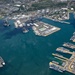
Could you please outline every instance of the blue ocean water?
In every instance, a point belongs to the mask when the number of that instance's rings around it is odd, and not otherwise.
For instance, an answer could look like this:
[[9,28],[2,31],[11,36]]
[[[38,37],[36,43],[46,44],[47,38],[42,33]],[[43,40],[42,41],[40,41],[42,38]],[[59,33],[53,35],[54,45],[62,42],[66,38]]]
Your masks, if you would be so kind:
[[[12,20],[11,22],[10,22],[12,26],[8,27],[3,27],[3,22],[1,19],[0,24],[0,56],[2,56],[6,63],[6,65],[2,68],[0,68],[0,75],[57,75],[55,74],[60,75],[61,75],[63,74],[56,71],[49,69],[49,62],[53,60],[55,60],[55,59],[52,55],[52,53],[56,53],[56,51],[55,51],[57,47],[62,46],[63,43],[66,42],[73,42],[71,41],[70,41],[71,35],[72,37],[74,30],[75,32],[75,22],[74,17],[73,19],[71,14],[70,20],[67,21],[71,23],[72,24],[67,24],[53,21],[45,18],[42,19],[43,22],[56,26],[61,28],[61,30],[50,35],[46,37],[36,36],[31,29],[28,33],[24,34],[18,29],[14,29]],[[71,74],[67,72],[63,73],[65,75],[73,75]],[[69,57],[69,55],[65,55],[63,56]]]

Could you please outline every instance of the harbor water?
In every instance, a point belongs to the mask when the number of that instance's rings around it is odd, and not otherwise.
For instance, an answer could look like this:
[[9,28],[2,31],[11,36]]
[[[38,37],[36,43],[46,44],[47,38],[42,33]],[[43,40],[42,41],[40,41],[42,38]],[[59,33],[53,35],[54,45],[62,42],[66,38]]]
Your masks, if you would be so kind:
[[[49,69],[49,62],[53,60],[55,60],[55,59],[52,55],[52,53],[56,53],[56,48],[62,46],[63,43],[66,42],[71,42],[72,44],[72,41],[70,41],[71,35],[72,37],[74,30],[75,32],[75,22],[74,20],[70,18],[71,19],[67,21],[71,23],[72,24],[67,24],[53,21],[45,18],[43,18],[42,21],[44,22],[58,27],[62,29],[61,30],[54,33],[46,37],[43,37],[35,35],[33,31],[31,30],[27,33],[24,34],[19,30],[14,29],[13,24],[11,21],[12,28],[11,26],[7,27],[3,27],[3,23],[4,22],[0,21],[0,55],[5,61],[6,65],[2,68],[0,68],[0,75],[57,75],[55,74],[59,75],[61,75],[63,74],[56,71]],[[67,72],[62,73],[65,75],[73,75]],[[65,56],[68,58],[70,56],[66,54]],[[74,42],[73,44],[75,44]]]

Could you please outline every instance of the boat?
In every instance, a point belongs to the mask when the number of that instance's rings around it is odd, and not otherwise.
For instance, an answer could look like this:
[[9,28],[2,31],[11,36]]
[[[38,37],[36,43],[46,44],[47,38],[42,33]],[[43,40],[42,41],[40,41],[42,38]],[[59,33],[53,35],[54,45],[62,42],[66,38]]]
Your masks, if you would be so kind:
[[8,21],[9,20],[4,20],[4,25],[5,27],[10,26],[10,25]]
[[25,28],[23,28],[23,33],[27,33],[29,30]]
[[0,67],[2,67],[6,64],[5,63],[2,57],[0,55]]

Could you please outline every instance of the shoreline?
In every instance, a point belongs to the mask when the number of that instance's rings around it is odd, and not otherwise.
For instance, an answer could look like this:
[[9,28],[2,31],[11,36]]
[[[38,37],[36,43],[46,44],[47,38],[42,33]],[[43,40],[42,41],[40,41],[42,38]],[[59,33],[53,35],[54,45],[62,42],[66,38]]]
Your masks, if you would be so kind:
[[[47,16],[45,16],[43,17],[51,20],[57,22],[63,23],[70,24],[69,22],[57,20],[51,18]],[[65,20],[67,20],[66,18]]]

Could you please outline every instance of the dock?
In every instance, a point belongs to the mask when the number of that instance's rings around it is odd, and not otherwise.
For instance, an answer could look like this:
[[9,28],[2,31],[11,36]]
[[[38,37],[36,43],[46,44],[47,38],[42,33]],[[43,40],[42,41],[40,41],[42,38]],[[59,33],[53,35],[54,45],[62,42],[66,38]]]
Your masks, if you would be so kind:
[[[73,74],[75,74],[75,51],[72,52],[68,49],[67,48],[69,48],[74,49],[75,47],[75,45],[71,43],[67,42],[69,43],[64,43],[63,45],[64,47],[59,47],[55,50],[62,53],[70,54],[71,55],[70,58],[67,58],[62,55],[56,53],[52,53],[53,56],[57,59],[62,61],[62,64],[61,65],[58,63],[54,61],[55,62],[50,62],[49,64],[49,68],[55,70],[59,72],[64,72],[65,71],[69,72]],[[75,31],[73,34],[75,35]],[[64,48],[65,46],[66,48]]]
[[52,62],[49,63],[49,68],[52,69],[53,69],[59,72],[64,72],[66,70],[61,66]]
[[[61,60],[62,61],[66,61],[66,60],[59,57],[54,57],[57,59]],[[67,58],[67,60],[68,60],[68,59]]]
[[[53,53],[52,55],[54,55],[56,59],[56,58],[60,60],[63,61],[63,64],[61,65],[55,63],[57,63],[51,62],[49,63],[49,68],[53,69],[54,70],[58,71],[58,72],[64,72],[64,71],[70,72],[70,73],[75,74],[75,52],[72,52],[72,56],[69,59],[62,56],[63,55],[55,54]],[[62,65],[64,65],[62,66]]]
[[56,50],[56,51],[64,53],[72,54],[72,52],[69,52],[71,51],[63,47],[58,47]]
[[75,41],[75,32],[74,32],[72,37],[69,39],[72,40],[74,43]]
[[72,56],[70,58],[67,62],[65,66],[66,71],[70,72],[71,73],[75,74],[75,52],[73,52]]
[[75,45],[71,43],[67,42],[68,43],[64,43],[63,46],[68,48],[75,49]]
[[67,60],[69,59],[61,55],[52,53],[53,56],[58,57],[65,60]]

